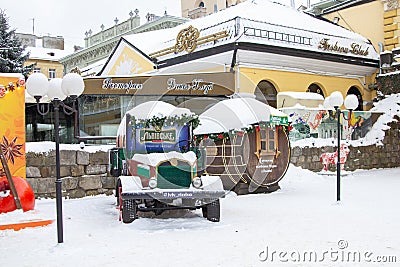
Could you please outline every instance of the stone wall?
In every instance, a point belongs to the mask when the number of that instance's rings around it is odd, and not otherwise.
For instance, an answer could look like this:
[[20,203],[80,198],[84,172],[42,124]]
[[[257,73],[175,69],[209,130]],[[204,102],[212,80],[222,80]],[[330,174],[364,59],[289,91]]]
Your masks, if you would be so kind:
[[[384,140],[382,141],[383,145],[376,145],[353,147],[349,145],[350,151],[345,166],[345,170],[352,171],[359,169],[386,168],[400,167],[400,123],[393,122],[389,124],[390,128],[385,134]],[[320,155],[325,152],[334,152],[337,147],[303,147],[305,148],[297,147],[292,147],[291,163],[297,166],[317,172],[322,170],[322,164],[320,161]],[[330,171],[335,171],[335,166],[330,166]],[[400,120],[397,116],[396,120]]]
[[[107,174],[108,157],[108,153],[103,151],[92,153],[82,150],[75,151],[71,150],[60,150],[60,163],[61,161],[60,174],[62,181],[63,196],[71,198],[80,198],[85,196],[101,194],[112,194],[115,188],[116,178],[112,177]],[[27,160],[27,180],[33,188],[36,197],[55,198],[56,163],[55,158],[55,150],[45,153],[38,153],[28,152],[26,156]]]

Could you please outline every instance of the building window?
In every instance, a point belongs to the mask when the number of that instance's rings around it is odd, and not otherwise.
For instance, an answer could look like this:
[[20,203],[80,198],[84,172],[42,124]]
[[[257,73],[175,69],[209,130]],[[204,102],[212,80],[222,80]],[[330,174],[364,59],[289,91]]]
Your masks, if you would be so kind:
[[268,81],[264,80],[259,82],[255,90],[256,99],[269,105],[275,108],[277,107],[277,91],[272,83]]
[[324,98],[324,94],[323,91],[320,86],[314,83],[312,84],[311,84],[308,88],[306,92],[311,92],[319,94],[323,96]]
[[40,73],[41,71],[41,69],[39,68],[34,68],[33,71],[33,73]]
[[199,7],[204,7],[204,2],[200,2]]
[[54,69],[49,69],[48,76],[49,79],[56,78],[56,70]]
[[217,4],[214,4],[214,13],[217,13],[218,12],[218,8]]

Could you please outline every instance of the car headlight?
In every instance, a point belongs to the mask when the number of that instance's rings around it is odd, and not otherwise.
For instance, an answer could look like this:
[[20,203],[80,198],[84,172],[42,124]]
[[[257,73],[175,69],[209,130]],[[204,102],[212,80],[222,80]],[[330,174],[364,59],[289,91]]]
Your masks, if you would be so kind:
[[196,188],[198,189],[199,188],[202,186],[202,181],[200,177],[195,177],[192,181],[192,185]]
[[153,177],[149,179],[149,186],[152,190],[153,189],[157,187],[157,182],[156,178]]

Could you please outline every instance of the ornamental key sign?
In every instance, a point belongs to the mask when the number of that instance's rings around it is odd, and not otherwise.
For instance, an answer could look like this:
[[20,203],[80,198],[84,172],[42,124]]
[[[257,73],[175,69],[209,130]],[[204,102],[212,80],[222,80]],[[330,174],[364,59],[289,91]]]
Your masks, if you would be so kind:
[[178,53],[184,51],[190,53],[194,51],[197,47],[197,46],[211,42],[215,42],[218,40],[225,38],[229,36],[229,32],[225,30],[208,35],[200,37],[200,31],[196,28],[190,25],[190,26],[186,28],[181,30],[178,34],[176,38],[176,42],[174,46],[163,49],[149,54],[149,56],[153,58],[157,58],[163,56],[173,53]]
[[197,46],[197,40],[200,34],[199,30],[198,29],[193,27],[194,26],[189,26],[189,27],[180,31],[177,36],[176,41],[175,48],[174,46],[175,53],[181,52],[184,50],[189,53],[193,52]]
[[330,51],[349,54],[347,53],[350,53],[356,55],[364,56],[368,56],[369,52],[368,50],[369,48],[368,46],[365,50],[360,44],[354,43],[351,44],[350,47],[342,46],[339,45],[337,41],[334,43],[329,43],[330,39],[326,38],[325,38],[320,41],[318,48],[323,50],[326,51]]

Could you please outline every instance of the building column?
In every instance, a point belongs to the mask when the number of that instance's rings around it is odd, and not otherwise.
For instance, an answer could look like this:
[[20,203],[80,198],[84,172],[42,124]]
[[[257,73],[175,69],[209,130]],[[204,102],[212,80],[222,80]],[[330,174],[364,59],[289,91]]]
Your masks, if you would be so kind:
[[399,28],[400,20],[400,0],[381,0],[384,4],[384,50],[388,50],[390,51],[399,46],[399,40],[400,32]]

